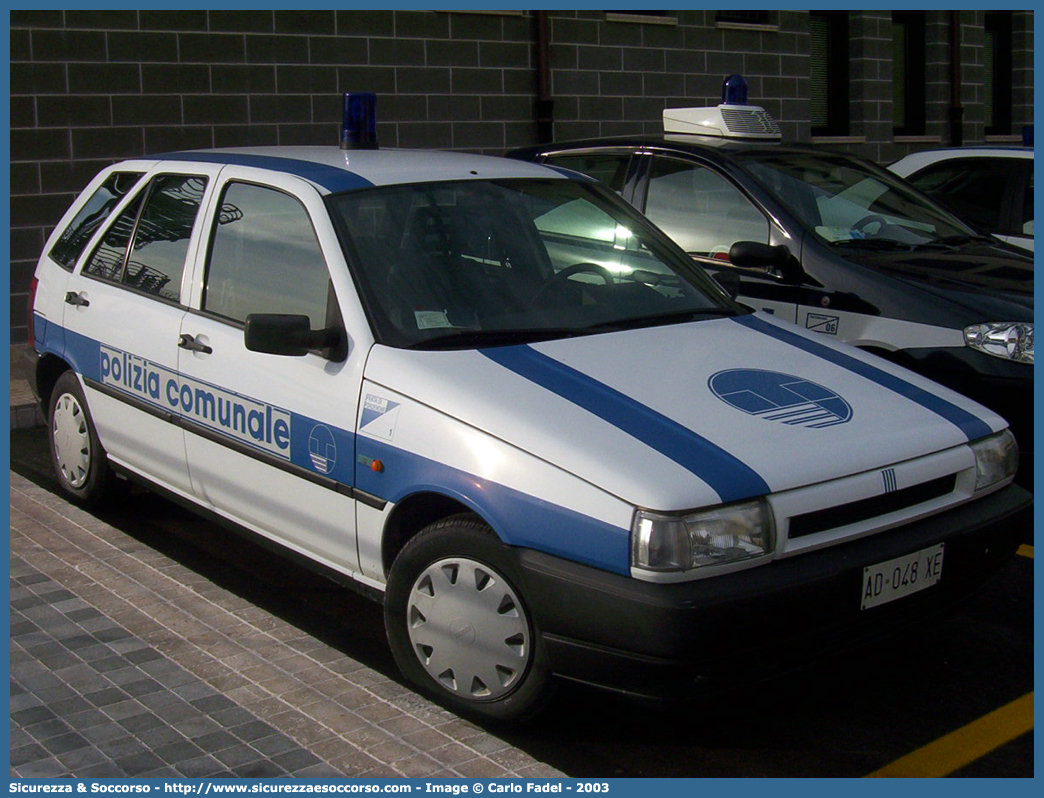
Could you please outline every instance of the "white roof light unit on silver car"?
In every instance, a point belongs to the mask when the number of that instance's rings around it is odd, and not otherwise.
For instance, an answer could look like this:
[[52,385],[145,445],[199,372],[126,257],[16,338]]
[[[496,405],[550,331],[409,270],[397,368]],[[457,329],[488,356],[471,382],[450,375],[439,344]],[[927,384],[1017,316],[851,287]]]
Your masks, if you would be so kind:
[[728,138],[780,140],[781,136],[779,126],[763,107],[747,105],[747,83],[741,75],[730,75],[722,83],[722,103],[715,107],[663,109],[663,128],[665,134],[693,134]]

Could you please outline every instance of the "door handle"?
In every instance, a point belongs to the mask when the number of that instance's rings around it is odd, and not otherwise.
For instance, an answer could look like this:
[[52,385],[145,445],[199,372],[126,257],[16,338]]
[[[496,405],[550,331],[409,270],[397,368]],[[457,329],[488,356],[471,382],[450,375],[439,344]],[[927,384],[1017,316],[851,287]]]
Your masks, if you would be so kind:
[[189,334],[181,334],[178,346],[191,351],[210,355],[213,351],[209,345],[199,342],[195,337]]
[[72,291],[66,292],[65,302],[71,305],[79,307],[86,307],[90,304],[87,298],[80,293]]

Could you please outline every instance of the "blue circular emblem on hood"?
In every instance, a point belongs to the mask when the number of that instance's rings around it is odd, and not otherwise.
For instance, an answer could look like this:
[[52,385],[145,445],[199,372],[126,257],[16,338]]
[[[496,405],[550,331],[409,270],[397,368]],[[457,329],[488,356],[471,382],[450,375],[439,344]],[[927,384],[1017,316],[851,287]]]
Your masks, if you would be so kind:
[[721,400],[743,412],[788,425],[821,428],[844,423],[852,418],[852,409],[848,402],[834,392],[818,384],[797,376],[773,371],[749,369],[732,369],[718,372],[711,376],[708,382],[710,390]]

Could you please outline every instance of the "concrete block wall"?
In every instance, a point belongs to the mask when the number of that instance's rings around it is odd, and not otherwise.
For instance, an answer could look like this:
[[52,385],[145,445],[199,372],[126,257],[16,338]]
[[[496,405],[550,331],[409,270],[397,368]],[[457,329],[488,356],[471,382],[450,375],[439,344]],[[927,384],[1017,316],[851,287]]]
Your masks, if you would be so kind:
[[749,101],[766,107],[780,122],[785,138],[807,138],[810,130],[808,98],[807,12],[775,11],[771,28],[718,25],[714,11],[675,11],[669,24],[629,21],[607,16],[605,12],[554,12],[551,21],[551,51],[556,139],[660,132],[662,108],[681,105],[711,105],[719,103],[722,79],[733,72],[743,74],[749,84]]
[[[11,341],[23,341],[26,334],[25,299],[31,273],[45,240],[76,193],[106,164],[124,158],[199,147],[336,143],[342,91],[377,91],[381,146],[462,149],[496,154],[537,141],[535,28],[533,12],[141,10],[24,10],[10,12],[11,210]],[[808,12],[771,11],[769,25],[719,24],[715,11],[681,10],[662,18],[597,11],[548,11],[555,139],[658,131],[664,106],[717,104],[723,77],[737,71],[749,80],[750,102],[763,105],[779,120],[785,139],[810,139]],[[852,12],[852,134],[866,138],[836,145],[882,161],[899,156],[891,142],[890,12]],[[1015,91],[1016,121],[1032,120],[1032,12],[1016,12],[1014,62],[1022,84]],[[930,128],[945,137],[945,99],[944,46],[929,44],[936,66],[929,91]],[[965,71],[969,83],[981,72],[975,43],[968,41]],[[982,15],[961,12],[969,38]]]
[[[342,91],[377,91],[381,146],[461,149],[495,153],[536,142],[534,21],[531,13],[458,13],[427,11],[264,11],[146,10],[80,11],[11,11],[11,341],[25,340],[25,291],[44,240],[74,196],[98,170],[113,160],[186,148],[336,143]],[[673,22],[607,21],[606,11],[550,12],[556,138],[656,130],[665,105],[717,103],[723,76],[740,71],[749,77],[752,100],[764,101],[781,120],[787,137],[808,136],[806,26],[802,12],[779,12],[779,30],[720,29],[712,11],[681,11]]]
[[876,160],[881,160],[880,147],[892,139],[892,107],[893,101],[891,11],[869,11],[849,15],[850,136],[865,138],[867,145],[858,145],[859,149]]
[[535,141],[533,114],[532,18],[508,14],[464,14],[418,11],[75,11],[11,11],[11,341],[26,339],[25,299],[32,270],[46,238],[74,196],[100,168],[118,159],[181,149],[206,147],[337,143],[341,92],[351,90],[378,91],[381,145],[499,151]]
[[[962,102],[965,107],[965,144],[971,144],[984,142],[986,121],[984,85],[987,77],[985,52],[986,40],[984,27],[985,10],[965,10],[960,12],[962,49]],[[1018,143],[1023,125],[1033,125],[1033,11],[1012,11],[1012,100],[1012,143]]]
[[[940,142],[946,142],[950,134],[949,113],[951,94],[951,52],[949,11],[925,11],[925,29],[926,43],[925,47],[926,105],[925,134]],[[903,150],[897,148],[893,160],[906,154],[911,148]]]
[[1013,93],[1012,104],[1013,122],[1016,132],[1023,126],[1033,124],[1034,114],[1034,12],[1029,10],[1013,11]]
[[962,10],[960,14],[961,36],[962,103],[964,107],[964,129],[967,142],[982,141],[985,129],[985,110],[980,103],[985,99],[982,82],[985,76],[985,49],[986,39],[983,27],[985,12],[978,10]]

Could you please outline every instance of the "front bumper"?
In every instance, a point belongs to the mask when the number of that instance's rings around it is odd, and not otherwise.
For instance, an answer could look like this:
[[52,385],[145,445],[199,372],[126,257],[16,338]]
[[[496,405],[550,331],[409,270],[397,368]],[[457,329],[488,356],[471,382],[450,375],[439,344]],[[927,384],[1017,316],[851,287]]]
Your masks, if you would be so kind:
[[[839,545],[783,559],[731,575],[675,584],[654,584],[597,570],[532,550],[519,551],[525,592],[548,655],[552,671],[562,677],[653,699],[684,696],[749,671],[765,674],[799,665],[817,653],[891,632],[950,608],[975,590],[1014,553],[1025,530],[1012,520],[1033,504],[1030,494],[1012,484],[994,494],[909,525]],[[941,582],[917,593],[861,612],[862,569],[942,542],[946,545]]]

